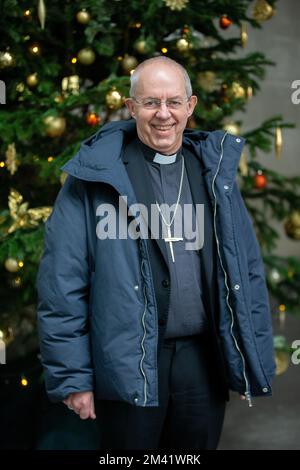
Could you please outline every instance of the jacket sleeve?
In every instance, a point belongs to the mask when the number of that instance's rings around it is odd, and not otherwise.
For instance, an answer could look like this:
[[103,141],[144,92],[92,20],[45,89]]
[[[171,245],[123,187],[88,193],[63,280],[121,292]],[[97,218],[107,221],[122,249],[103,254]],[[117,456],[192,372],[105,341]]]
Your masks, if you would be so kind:
[[72,177],[68,176],[56,200],[53,211],[46,223],[44,253],[40,263],[37,280],[38,300],[38,323],[41,357],[44,368],[47,393],[52,401],[60,401],[66,398],[70,393],[93,390],[93,373],[91,364],[88,317],[89,293],[89,269],[84,207],[82,197],[82,182]]
[[272,325],[268,293],[264,265],[260,249],[254,229],[252,220],[248,212],[237,184],[235,183],[234,191],[236,192],[237,199],[241,216],[243,240],[241,241],[245,246],[248,268],[248,275],[250,286],[250,294],[251,316],[255,332],[256,340],[259,345],[259,349],[262,353],[261,358],[263,362],[264,369],[267,373],[270,380],[275,372],[274,349],[273,342]]

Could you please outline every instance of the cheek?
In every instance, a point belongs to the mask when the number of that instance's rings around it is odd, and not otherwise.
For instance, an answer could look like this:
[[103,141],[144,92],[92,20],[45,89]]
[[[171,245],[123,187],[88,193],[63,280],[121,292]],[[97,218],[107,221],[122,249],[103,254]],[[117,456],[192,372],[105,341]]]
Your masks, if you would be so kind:
[[189,115],[188,113],[185,113],[181,116],[180,117],[177,122],[178,122],[180,128],[185,128]]
[[150,120],[142,117],[140,115],[136,117],[137,122],[137,126],[141,132],[150,134],[152,129],[151,127]]
[[144,129],[151,130],[151,119],[147,118],[146,120],[146,118],[141,121],[141,125]]

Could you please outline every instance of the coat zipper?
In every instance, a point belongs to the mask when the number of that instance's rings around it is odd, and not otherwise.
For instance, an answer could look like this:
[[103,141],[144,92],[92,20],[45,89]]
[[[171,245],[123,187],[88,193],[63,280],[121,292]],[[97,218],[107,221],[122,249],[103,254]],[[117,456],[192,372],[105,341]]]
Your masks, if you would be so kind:
[[[145,356],[144,342],[146,334],[145,318],[147,307],[147,306],[146,283],[144,281],[143,292],[145,304],[143,313],[142,318],[142,323],[144,331],[144,334],[141,342],[141,346],[143,353],[140,363],[140,369],[142,374],[144,378],[144,401],[143,406],[146,406],[147,402],[147,381],[145,373],[143,367],[143,363]],[[145,280],[145,275],[143,270],[144,268],[144,258],[142,261],[141,267],[141,271],[143,279]]]
[[245,396],[248,403],[249,407],[253,407],[251,396],[249,384],[246,373],[245,360],[233,332],[234,319],[234,315],[229,300],[229,293],[230,293],[227,280],[228,277],[225,269],[223,264],[220,252],[220,246],[217,232],[216,223],[216,218],[217,200],[215,190],[215,181],[220,169],[221,162],[223,158],[223,143],[226,137],[227,133],[226,131],[222,137],[221,144],[221,153],[218,165],[217,170],[213,178],[212,185],[212,190],[214,198],[214,232],[216,240],[218,256],[220,261],[221,267],[224,273],[225,285],[227,291],[226,302],[230,312],[231,316],[231,325],[230,329],[231,335],[234,341],[235,346],[239,353],[241,357],[243,365],[243,375],[245,382],[246,389],[245,392]]

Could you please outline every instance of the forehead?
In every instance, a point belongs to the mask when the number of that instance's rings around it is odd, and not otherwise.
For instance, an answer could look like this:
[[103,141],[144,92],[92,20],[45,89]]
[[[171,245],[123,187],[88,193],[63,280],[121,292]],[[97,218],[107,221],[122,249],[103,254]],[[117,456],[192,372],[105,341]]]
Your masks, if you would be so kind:
[[137,84],[136,90],[139,95],[155,97],[166,96],[180,96],[185,94],[185,83],[183,75],[180,69],[174,66],[167,66],[156,63],[147,66],[140,71]]

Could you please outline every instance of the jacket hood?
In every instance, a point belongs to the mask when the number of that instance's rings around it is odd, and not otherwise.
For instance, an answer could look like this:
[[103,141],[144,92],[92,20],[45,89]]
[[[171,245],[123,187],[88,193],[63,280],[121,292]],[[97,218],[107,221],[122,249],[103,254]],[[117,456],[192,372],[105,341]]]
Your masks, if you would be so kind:
[[[96,133],[83,142],[77,154],[62,167],[62,170],[73,176],[83,180],[94,181],[106,180],[120,168],[122,147],[126,140],[132,138],[136,135],[136,124],[134,119],[130,119],[107,123]],[[209,132],[189,129],[185,129],[183,136],[183,145],[189,147],[202,161],[205,170],[214,174],[217,170],[220,160],[221,153],[223,162],[221,169],[222,173],[226,180],[230,182],[235,178],[242,149],[244,142],[243,138],[231,135],[224,131],[220,130]],[[221,150],[224,143],[224,151]]]

